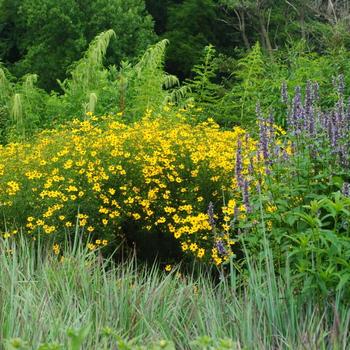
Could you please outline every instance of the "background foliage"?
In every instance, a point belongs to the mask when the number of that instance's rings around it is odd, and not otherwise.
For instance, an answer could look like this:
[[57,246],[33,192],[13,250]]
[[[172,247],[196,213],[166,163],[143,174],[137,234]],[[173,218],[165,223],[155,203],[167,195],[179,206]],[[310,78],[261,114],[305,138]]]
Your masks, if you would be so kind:
[[[350,4],[343,0],[276,1],[264,0],[107,0],[55,2],[51,0],[0,0],[0,266],[0,339],[6,338],[6,348],[37,348],[42,350],[88,346],[134,348],[144,339],[155,349],[289,348],[348,348],[350,267],[350,74]],[[128,253],[137,255],[127,264]],[[157,263],[152,269],[145,260]]]
[[150,44],[155,41],[152,18],[146,12],[144,2],[140,0],[121,1],[117,0],[110,1],[100,0],[88,2],[72,0],[60,2],[50,0],[40,1],[25,0],[15,1],[1,0],[0,5],[0,43],[1,51],[0,60],[6,63],[16,76],[21,76],[31,72],[39,75],[39,86],[47,90],[58,89],[57,79],[64,80],[67,70],[71,68],[72,63],[78,60],[87,47],[90,41],[98,34],[109,29],[113,29],[118,39],[114,41],[105,63],[110,64],[119,64],[122,60],[131,59],[140,54]]

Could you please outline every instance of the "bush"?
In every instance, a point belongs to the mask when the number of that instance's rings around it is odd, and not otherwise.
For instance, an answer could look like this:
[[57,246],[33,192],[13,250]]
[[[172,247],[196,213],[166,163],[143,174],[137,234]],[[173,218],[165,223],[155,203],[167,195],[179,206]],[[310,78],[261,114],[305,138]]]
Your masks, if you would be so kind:
[[274,257],[274,262],[278,270],[290,268],[297,285],[323,294],[334,293],[334,289],[350,285],[350,270],[347,261],[350,235],[349,226],[349,198],[350,151],[349,134],[350,128],[349,105],[344,102],[344,81],[341,75],[338,80],[338,100],[333,109],[324,111],[319,107],[320,103],[317,92],[317,86],[308,82],[304,102],[301,95],[301,89],[297,87],[292,105],[289,109],[287,138],[293,153],[284,159],[275,160],[273,151],[278,145],[275,140],[266,137],[263,118],[260,122],[260,152],[265,155],[265,161],[271,165],[259,195],[251,198],[252,213],[247,222],[242,222],[238,225],[246,234],[241,237],[251,254],[260,255],[263,251],[261,244],[267,238],[270,242]]
[[[257,142],[244,130],[238,127],[230,131],[223,131],[211,120],[195,126],[182,121],[191,110],[177,112],[175,122],[170,107],[166,107],[162,117],[158,115],[153,119],[150,112],[139,122],[129,125],[108,116],[96,117],[89,114],[84,122],[76,121],[58,130],[42,132],[31,144],[11,144],[0,148],[0,204],[5,218],[2,224],[2,232],[7,236],[25,226],[29,234],[51,237],[58,243],[62,242],[76,225],[84,229],[85,238],[92,250],[113,240],[112,247],[125,241],[131,245],[136,241],[138,250],[148,256],[159,255],[171,260],[171,254],[184,252],[203,261],[209,261],[219,265],[228,260],[232,253],[231,247],[235,242],[230,233],[230,222],[235,219],[245,220],[250,209],[247,202],[248,192],[254,192],[256,184],[264,179],[265,165],[256,154]],[[163,243],[160,247],[150,237]],[[167,249],[164,255],[160,249]]]

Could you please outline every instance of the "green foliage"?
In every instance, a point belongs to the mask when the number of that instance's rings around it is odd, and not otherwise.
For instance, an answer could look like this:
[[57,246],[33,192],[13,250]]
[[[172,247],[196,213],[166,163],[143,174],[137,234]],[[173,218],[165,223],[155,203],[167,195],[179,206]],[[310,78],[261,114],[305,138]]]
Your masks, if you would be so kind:
[[188,0],[181,2],[173,1],[169,3],[167,10],[168,15],[167,19],[165,33],[162,35],[169,40],[170,44],[167,56],[166,66],[169,71],[182,79],[191,77],[191,71],[193,66],[200,61],[204,47],[211,43],[221,48],[225,44],[229,47],[228,43],[232,43],[232,39],[228,37],[223,29],[225,27],[224,23],[218,20],[218,10],[213,0]]
[[[109,30],[98,35],[90,44],[83,58],[74,65],[70,74],[72,76],[60,84],[63,91],[62,104],[64,107],[61,111],[60,116],[61,122],[64,118],[64,114],[79,116],[92,109],[95,110],[97,102],[101,99],[106,104],[106,99],[112,94],[111,85],[108,79],[108,70],[104,68],[103,62],[110,42],[115,35],[114,30]],[[108,107],[104,104],[104,108]]]
[[[291,268],[294,272],[299,283],[303,283],[305,289],[320,290],[326,295],[333,291],[334,287],[339,290],[344,287],[349,288],[350,284],[350,267],[349,263],[350,241],[350,199],[337,192],[331,197],[323,196],[319,199],[311,201],[309,205],[304,206],[304,210],[293,214],[296,216],[294,224],[300,229],[289,236],[285,236],[286,240],[283,244],[290,247],[288,257]],[[300,225],[297,224],[301,221]]]
[[167,90],[179,84],[179,82],[177,78],[164,72],[164,64],[165,50],[169,40],[163,40],[148,49],[138,62],[133,68],[134,72],[134,78],[131,84],[131,95],[128,102],[130,111],[136,116],[141,115],[145,112],[146,109],[157,110],[171,100],[171,96]]
[[[338,95],[338,100],[333,110],[325,112],[320,106],[322,99],[311,97],[311,86],[309,82],[307,107],[302,111],[293,110],[299,120],[299,127],[293,130],[290,125],[286,141],[289,146],[278,144],[283,148],[290,148],[291,156],[285,156],[283,160],[275,160],[272,155],[277,142],[273,142],[269,150],[271,167],[265,183],[261,184],[259,196],[253,195],[252,204],[253,210],[249,220],[238,224],[238,228],[245,231],[246,235],[241,235],[242,243],[249,250],[250,254],[263,255],[264,250],[261,243],[267,238],[273,253],[274,265],[278,271],[289,269],[293,283],[298,290],[323,297],[336,293],[337,289],[350,285],[350,266],[347,262],[350,242],[350,198],[338,191],[349,181],[348,158],[350,154],[348,146],[349,128],[345,118],[340,135],[338,123],[326,128],[320,116],[330,121],[338,113],[346,118],[343,92],[336,91],[333,95]],[[306,128],[307,120],[313,120]],[[339,134],[333,137],[331,131]]]
[[10,81],[10,75],[7,70],[0,66],[0,144],[5,143],[6,137],[6,131],[10,106],[10,101],[12,93],[12,85]]
[[350,77],[345,73],[350,69],[349,60],[349,52],[342,48],[320,55],[314,52],[309,52],[305,46],[305,42],[301,41],[276,54],[273,60],[264,55],[258,43],[246,54],[241,57],[233,68],[232,76],[226,80],[226,90],[222,99],[216,104],[217,114],[222,116],[218,120],[221,124],[226,125],[238,124],[254,126],[256,119],[255,110],[258,103],[266,110],[274,110],[278,124],[285,125],[287,112],[285,105],[281,103],[280,92],[281,86],[284,81],[292,94],[297,86],[304,88],[308,80],[318,82],[320,93],[323,97],[319,105],[324,108],[331,108],[339,97],[334,91],[334,78],[344,73],[346,85],[346,93],[349,93]]
[[37,76],[34,74],[29,74],[23,77],[19,82],[15,83],[9,73],[0,68],[0,85],[2,89],[0,100],[0,127],[1,133],[0,142],[4,143],[9,140],[18,139],[24,139],[28,133],[30,134],[37,130],[40,124],[39,122],[41,117],[45,112],[45,100],[46,96],[44,92],[36,87]]
[[235,121],[245,125],[252,122],[255,118],[255,109],[256,105],[260,100],[267,82],[266,83],[265,59],[261,50],[259,42],[258,44],[257,42],[250,52],[246,56],[241,58],[238,62],[236,72],[234,73],[235,77],[238,81],[238,84],[235,84],[230,92],[224,97],[223,104],[228,106],[229,111],[226,111],[226,114],[231,114]]
[[0,239],[0,264],[0,336],[6,350],[20,349],[51,350],[96,349],[107,350],[117,348],[126,350],[143,349],[188,349],[197,350],[254,349],[258,343],[260,349],[308,348],[320,349],[349,347],[349,305],[342,302],[342,294],[349,292],[344,288],[340,288],[336,295],[320,302],[313,294],[307,295],[295,293],[288,272],[274,273],[268,244],[265,251],[266,260],[259,265],[250,260],[248,273],[242,278],[232,269],[227,277],[214,282],[211,276],[201,271],[196,278],[196,273],[184,274],[177,269],[167,275],[159,270],[157,266],[148,267],[137,265],[135,259],[116,264],[86,251],[79,244],[79,231],[76,237],[77,242],[75,251],[68,247],[63,251],[64,259],[60,260],[50,253],[51,247],[38,242],[30,242],[21,235],[16,245]]
[[[58,88],[56,79],[65,80],[66,72],[72,63],[77,60],[86,49],[89,42],[98,34],[109,29],[113,29],[118,38],[113,44],[107,58],[107,64],[119,64],[122,59],[132,59],[146,49],[155,39],[152,18],[146,13],[144,2],[140,0],[97,0],[86,2],[71,0],[60,2],[49,0],[28,0],[18,1],[2,0],[1,8],[6,26],[0,29],[0,46],[6,49],[1,57],[18,77],[30,73],[39,74],[39,87],[43,87],[48,91]],[[18,33],[14,39],[12,32]]]
[[208,114],[218,114],[218,118],[214,118],[219,121],[220,116],[217,109],[220,96],[220,85],[214,82],[217,76],[218,66],[216,59],[216,49],[211,45],[205,47],[202,62],[194,66],[192,70],[193,74],[193,78],[186,81],[185,86],[188,90],[186,97],[192,100],[198,107],[206,110]]
[[135,120],[144,114],[146,110],[158,111],[169,102],[176,102],[184,98],[186,91],[185,87],[180,88],[178,79],[164,71],[164,62],[165,52],[168,41],[163,40],[147,49],[137,63],[122,62],[119,69],[115,66],[105,67],[104,62],[109,47],[112,41],[116,40],[114,30],[109,30],[98,35],[90,44],[84,56],[72,66],[68,78],[59,83],[62,90],[62,95],[54,93],[48,94],[36,86],[37,76],[31,73],[16,81],[5,69],[0,68],[0,83],[1,87],[0,104],[0,129],[2,133],[1,142],[4,143],[17,137],[21,139],[29,137],[42,128],[51,128],[73,118],[84,118],[86,112],[92,112],[100,114],[114,114],[122,112],[128,115],[129,120]]

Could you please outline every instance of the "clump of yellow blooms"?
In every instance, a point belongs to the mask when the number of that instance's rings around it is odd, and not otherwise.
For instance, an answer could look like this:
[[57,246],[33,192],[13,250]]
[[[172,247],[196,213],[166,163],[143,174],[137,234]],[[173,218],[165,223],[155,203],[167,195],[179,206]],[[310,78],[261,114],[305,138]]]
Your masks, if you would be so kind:
[[[231,256],[234,239],[231,223],[233,216],[238,212],[242,221],[247,215],[242,199],[242,194],[235,177],[235,165],[238,140],[242,140],[242,174],[250,177],[252,189],[257,178],[265,175],[265,169],[255,155],[258,144],[241,128],[237,127],[231,130],[222,130],[211,120],[194,126],[182,121],[170,121],[159,117],[155,118],[149,113],[142,120],[133,124],[127,124],[111,116],[94,117],[90,115],[83,121],[76,121],[57,130],[43,132],[31,143],[0,146],[0,206],[9,226],[10,222],[15,227],[25,227],[30,234],[55,235],[55,241],[59,242],[67,232],[74,233],[77,226],[83,232],[91,250],[127,235],[121,228],[125,222],[133,222],[146,231],[156,230],[171,235],[177,240],[182,251],[196,258],[220,265]],[[211,201],[214,205],[216,229],[211,226],[208,215],[208,205]],[[226,247],[224,253],[215,246],[218,239]],[[253,161],[254,174],[250,174],[248,168]],[[59,243],[53,247],[55,254],[59,254]]]

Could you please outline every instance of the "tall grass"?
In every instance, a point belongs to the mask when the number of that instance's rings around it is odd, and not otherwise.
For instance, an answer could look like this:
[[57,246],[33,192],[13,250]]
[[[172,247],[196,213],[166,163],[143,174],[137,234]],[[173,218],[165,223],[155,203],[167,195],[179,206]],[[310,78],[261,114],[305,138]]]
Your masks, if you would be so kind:
[[327,300],[318,300],[298,294],[289,283],[288,271],[282,276],[277,276],[272,269],[270,252],[266,247],[266,260],[260,263],[249,262],[247,278],[232,273],[215,282],[205,273],[183,275],[176,268],[168,275],[156,266],[139,266],[134,258],[122,264],[115,264],[110,260],[104,260],[95,253],[89,253],[79,245],[65,251],[63,260],[48,252],[48,248],[36,243],[21,238],[17,244],[10,244],[7,240],[0,241],[0,348],[5,349],[6,339],[18,337],[27,341],[31,349],[36,349],[42,342],[59,342],[67,349],[67,328],[88,329],[84,343],[83,349],[115,349],[113,338],[102,338],[106,328],[125,339],[132,339],[143,344],[162,339],[172,340],[178,349],[199,348],[190,345],[193,340],[204,335],[214,339],[229,338],[233,340],[237,349],[346,349],[350,347],[349,334],[350,308],[342,304],[342,291]]

